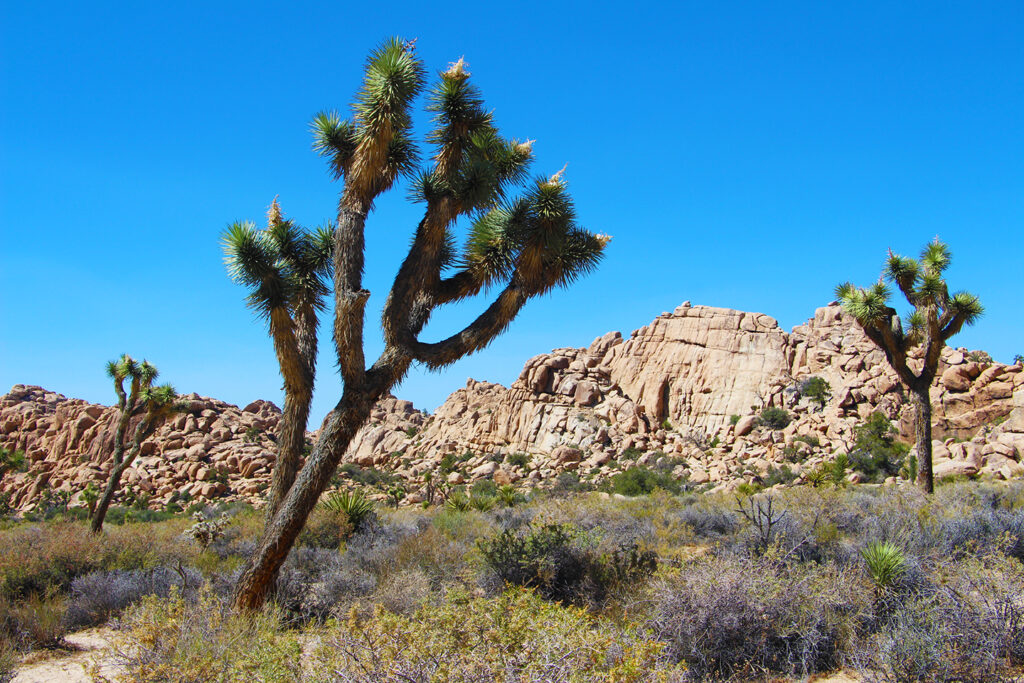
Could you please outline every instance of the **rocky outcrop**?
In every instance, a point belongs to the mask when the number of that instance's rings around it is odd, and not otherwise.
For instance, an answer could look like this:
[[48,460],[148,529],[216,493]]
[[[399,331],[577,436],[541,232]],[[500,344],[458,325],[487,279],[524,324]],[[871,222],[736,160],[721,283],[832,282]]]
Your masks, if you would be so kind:
[[[182,397],[188,409],[167,422],[144,444],[139,457],[122,478],[123,485],[152,498],[153,505],[163,505],[175,494],[186,499],[210,499],[219,497],[256,499],[267,485],[275,458],[273,441],[281,411],[269,401],[256,401],[243,408],[193,394]],[[99,488],[106,480],[118,412],[116,408],[91,404],[79,399],[71,399],[35,386],[17,385],[0,400],[0,444],[12,451],[23,450],[30,466],[26,472],[7,473],[0,483],[0,489],[11,497],[9,504],[22,509],[30,505],[46,489],[77,494],[91,481]]]
[[[912,411],[883,355],[836,305],[819,308],[812,319],[787,334],[768,316],[686,303],[623,338],[619,332],[606,333],[586,348],[563,348],[529,359],[511,387],[470,380],[430,416],[391,396],[378,403],[344,460],[388,471],[405,481],[412,501],[420,499],[426,472],[441,473],[451,484],[485,478],[525,486],[548,486],[563,471],[599,481],[633,462],[660,463],[691,482],[727,486],[757,479],[784,462],[797,474],[852,447],[857,424],[879,409],[910,436]],[[270,477],[279,410],[263,400],[242,408],[193,395],[188,410],[157,431],[124,481],[152,495],[157,506],[181,490],[198,499],[225,497],[258,501]],[[932,391],[937,474],[985,474],[1005,478],[1024,475],[1024,374],[1021,367],[994,363],[983,354],[945,348],[939,378]],[[103,481],[116,410],[19,384],[0,400],[0,445],[25,451],[31,464],[28,473],[7,474],[0,485],[18,507],[26,507],[46,488],[78,492],[88,481]],[[786,409],[795,419],[781,431],[758,426],[756,415],[768,405]],[[822,377],[832,389],[823,406],[801,395],[801,383],[809,377]]]
[[[532,457],[529,468],[512,467],[497,476],[543,484],[561,471],[576,471],[600,479],[620,470],[624,452],[644,463],[663,458],[682,461],[675,473],[696,482],[729,483],[755,479],[766,470],[785,463],[798,472],[853,447],[856,425],[878,409],[899,425],[905,437],[912,436],[912,409],[884,356],[836,304],[818,309],[812,319],[787,334],[767,315],[684,304],[624,338],[617,331],[600,337],[585,349],[563,348],[529,359],[512,387],[470,380],[450,397],[410,440],[390,442],[389,450],[418,465],[411,470],[430,469],[446,454],[471,453],[464,468],[470,480],[483,464],[521,452]],[[1024,436],[999,424],[1015,410],[1014,393],[1024,385],[1020,366],[1006,366],[962,349],[943,350],[940,379],[933,390],[934,434],[944,440],[938,454],[977,450],[953,445],[966,440],[993,455],[983,456],[976,471],[1006,477],[1002,454],[1018,463],[1024,450]],[[769,405],[784,408],[795,418],[789,426],[776,432],[757,426],[756,414]],[[821,407],[799,394],[800,383],[811,377],[821,377],[831,386],[831,395]],[[391,455],[380,451],[373,460],[378,466],[388,462]],[[567,458],[565,448],[579,455]],[[399,422],[394,431],[408,428]]]

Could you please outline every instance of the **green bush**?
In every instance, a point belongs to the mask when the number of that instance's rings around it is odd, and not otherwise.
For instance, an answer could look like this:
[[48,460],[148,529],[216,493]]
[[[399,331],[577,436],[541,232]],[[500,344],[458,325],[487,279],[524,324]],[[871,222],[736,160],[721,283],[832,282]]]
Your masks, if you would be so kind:
[[790,424],[791,420],[791,416],[785,409],[776,407],[766,407],[759,413],[758,424],[766,427],[772,430],[779,430],[784,428]]
[[887,477],[899,475],[909,449],[907,445],[897,442],[894,437],[899,433],[882,412],[875,412],[863,423],[856,428],[856,439],[854,447],[849,456],[850,465],[853,470],[861,473],[866,481],[877,482]]
[[545,598],[573,604],[602,603],[613,590],[651,575],[657,567],[657,557],[653,551],[641,551],[635,542],[624,544],[609,554],[599,555],[581,536],[575,527],[566,524],[549,523],[540,525],[532,525],[522,534],[509,529],[490,539],[479,540],[477,544],[488,566],[506,583],[534,589]]
[[340,509],[332,509],[321,504],[313,511],[299,536],[299,541],[302,545],[323,548],[338,549],[354,530],[353,526],[345,512]]
[[762,485],[767,488],[780,484],[788,484],[795,480],[797,476],[788,465],[782,465],[777,467],[771,467],[762,474],[761,481]]
[[681,484],[669,474],[653,470],[643,466],[634,466],[612,476],[609,482],[611,492],[627,496],[636,496],[649,494],[659,488],[678,495],[681,490]]
[[4,447],[0,447],[0,480],[8,471],[21,472],[27,470],[27,460],[23,451],[18,450],[12,451]]
[[506,456],[506,461],[509,465],[518,467],[525,470],[528,467],[531,460],[531,456],[525,453],[514,453]]
[[729,419],[729,423],[731,426],[735,426],[739,421],[741,418],[741,416],[737,414],[732,414]]
[[805,379],[799,384],[798,389],[799,395],[816,403],[823,409],[831,395],[831,385],[824,379],[817,376],[812,376]]
[[388,473],[382,472],[372,467],[364,468],[354,463],[346,463],[339,467],[338,471],[346,475],[354,482],[365,486],[374,487],[386,487],[399,481],[398,476]]

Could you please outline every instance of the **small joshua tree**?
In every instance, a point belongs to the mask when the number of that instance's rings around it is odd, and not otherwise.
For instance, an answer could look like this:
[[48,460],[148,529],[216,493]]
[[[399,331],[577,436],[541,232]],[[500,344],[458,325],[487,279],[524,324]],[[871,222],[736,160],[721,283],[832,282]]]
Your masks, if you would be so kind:
[[272,518],[295,479],[305,446],[305,434],[313,393],[316,365],[318,312],[323,309],[331,267],[332,235],[329,226],[306,232],[284,217],[275,198],[268,213],[268,227],[260,232],[251,222],[235,223],[223,234],[222,241],[226,264],[231,278],[251,290],[246,303],[267,321],[284,383],[285,397],[278,441],[278,451],[267,500],[266,519]]
[[[91,529],[93,533],[101,533],[106,513],[119,488],[122,475],[140,453],[142,444],[168,417],[179,409],[176,392],[170,384],[152,386],[159,373],[156,368],[144,360],[140,363],[125,354],[118,360],[107,363],[107,373],[113,381],[120,413],[116,429],[110,474],[107,485],[92,514]],[[129,439],[129,434],[132,418],[142,416]],[[129,390],[125,392],[124,383],[129,380]]]
[[[562,172],[533,180],[517,198],[509,196],[516,185],[525,181],[532,156],[531,144],[502,137],[461,59],[439,74],[429,94],[428,111],[433,113],[433,130],[425,137],[433,149],[422,168],[412,132],[412,104],[425,85],[425,70],[411,42],[391,38],[370,55],[350,120],[333,111],[319,114],[313,120],[314,148],[327,159],[333,176],[343,181],[333,242],[334,306],[334,343],[344,387],[342,396],[323,424],[316,444],[239,576],[234,595],[235,607],[252,610],[261,606],[282,564],[357,431],[365,424],[376,401],[401,380],[414,362],[435,371],[483,348],[506,329],[530,299],[572,283],[597,266],[608,238],[579,228]],[[385,301],[382,319],[384,351],[369,365],[364,356],[364,311],[370,292],[363,288],[365,226],[377,198],[401,176],[412,177],[411,196],[424,206],[423,217],[413,231],[411,244]],[[419,338],[437,307],[468,299],[492,287],[498,291],[491,304],[467,327],[438,342]],[[469,219],[469,236],[460,249],[456,241],[456,222]]]
[[[919,260],[894,254],[891,249],[879,282],[867,289],[844,283],[836,287],[836,296],[845,310],[851,314],[868,337],[882,349],[889,363],[912,396],[915,413],[915,437],[918,465],[917,482],[927,493],[933,492],[931,417],[930,388],[936,376],[941,351],[946,341],[964,326],[973,324],[984,312],[978,297],[967,292],[960,292],[950,295],[943,274],[950,264],[951,255],[947,246],[936,238],[924,248]],[[914,309],[905,320],[906,330],[897,312],[887,304],[891,294],[885,280],[894,282]],[[915,363],[910,357],[911,349],[920,348],[920,359]]]

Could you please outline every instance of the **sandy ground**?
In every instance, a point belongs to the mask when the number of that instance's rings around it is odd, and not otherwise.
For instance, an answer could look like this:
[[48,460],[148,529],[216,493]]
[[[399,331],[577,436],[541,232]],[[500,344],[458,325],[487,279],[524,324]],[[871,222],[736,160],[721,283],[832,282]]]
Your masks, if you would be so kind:
[[72,649],[33,653],[28,656],[19,668],[12,683],[87,683],[95,680],[89,673],[97,667],[100,674],[115,681],[119,668],[112,660],[109,640],[112,632],[109,628],[101,627],[66,635],[65,640]]

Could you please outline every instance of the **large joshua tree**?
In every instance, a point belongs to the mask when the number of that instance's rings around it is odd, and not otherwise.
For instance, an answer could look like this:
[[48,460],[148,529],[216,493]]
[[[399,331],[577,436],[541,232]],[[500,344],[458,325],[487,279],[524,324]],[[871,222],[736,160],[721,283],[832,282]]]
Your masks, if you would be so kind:
[[[845,310],[851,314],[870,339],[882,349],[888,362],[911,394],[915,412],[915,437],[917,456],[917,482],[928,494],[933,492],[931,417],[930,389],[936,375],[941,351],[946,341],[964,326],[973,324],[984,312],[977,296],[963,291],[950,295],[943,274],[952,260],[949,248],[937,238],[923,249],[919,260],[898,255],[890,251],[880,281],[869,288],[857,287],[848,282],[836,287],[836,295]],[[891,292],[885,280],[895,283],[913,309],[903,323],[895,310],[888,305]],[[921,348],[916,358],[911,358],[911,349]]]
[[[412,43],[391,38],[370,55],[351,121],[334,112],[319,113],[313,120],[314,148],[326,158],[335,177],[343,181],[334,236],[334,339],[343,386],[342,396],[325,420],[314,448],[238,579],[233,602],[241,610],[260,607],[292,545],[356,432],[366,421],[375,402],[401,380],[415,361],[434,371],[484,347],[505,330],[530,298],[571,283],[597,266],[608,238],[585,231],[576,224],[573,204],[561,173],[531,181],[519,196],[510,197],[512,188],[524,181],[532,157],[531,144],[501,137],[461,58],[439,75],[429,94],[427,109],[433,114],[433,128],[427,137],[433,153],[421,170],[411,131],[411,105],[424,86],[425,72]],[[371,293],[362,287],[365,222],[376,198],[401,176],[412,177],[412,197],[424,205],[424,211],[386,301],[382,317],[384,351],[368,368],[363,349],[364,308]],[[420,340],[421,332],[437,306],[464,300],[492,287],[499,290],[489,305],[465,328],[439,342]],[[470,219],[469,234],[459,249],[454,226],[462,216]]]
[[[138,362],[128,355],[122,355],[119,360],[108,362],[106,370],[113,382],[118,401],[119,418],[116,426],[110,473],[104,492],[94,510],[91,521],[91,532],[101,533],[106,513],[120,486],[121,477],[141,451],[142,443],[162,424],[164,420],[178,409],[176,392],[170,384],[152,386],[159,371],[146,361]],[[133,432],[129,435],[132,418],[140,416]],[[129,382],[128,391],[124,388],[125,380]]]
[[267,502],[266,519],[270,521],[296,478],[305,444],[305,434],[314,387],[317,350],[318,313],[324,308],[324,298],[329,292],[326,282],[330,272],[333,235],[329,227],[307,232],[283,217],[276,197],[268,213],[268,224],[266,230],[257,230],[252,222],[234,223],[223,233],[222,242],[228,271],[233,280],[250,288],[247,304],[267,321],[283,380],[285,393],[284,408],[278,436],[277,455]]

